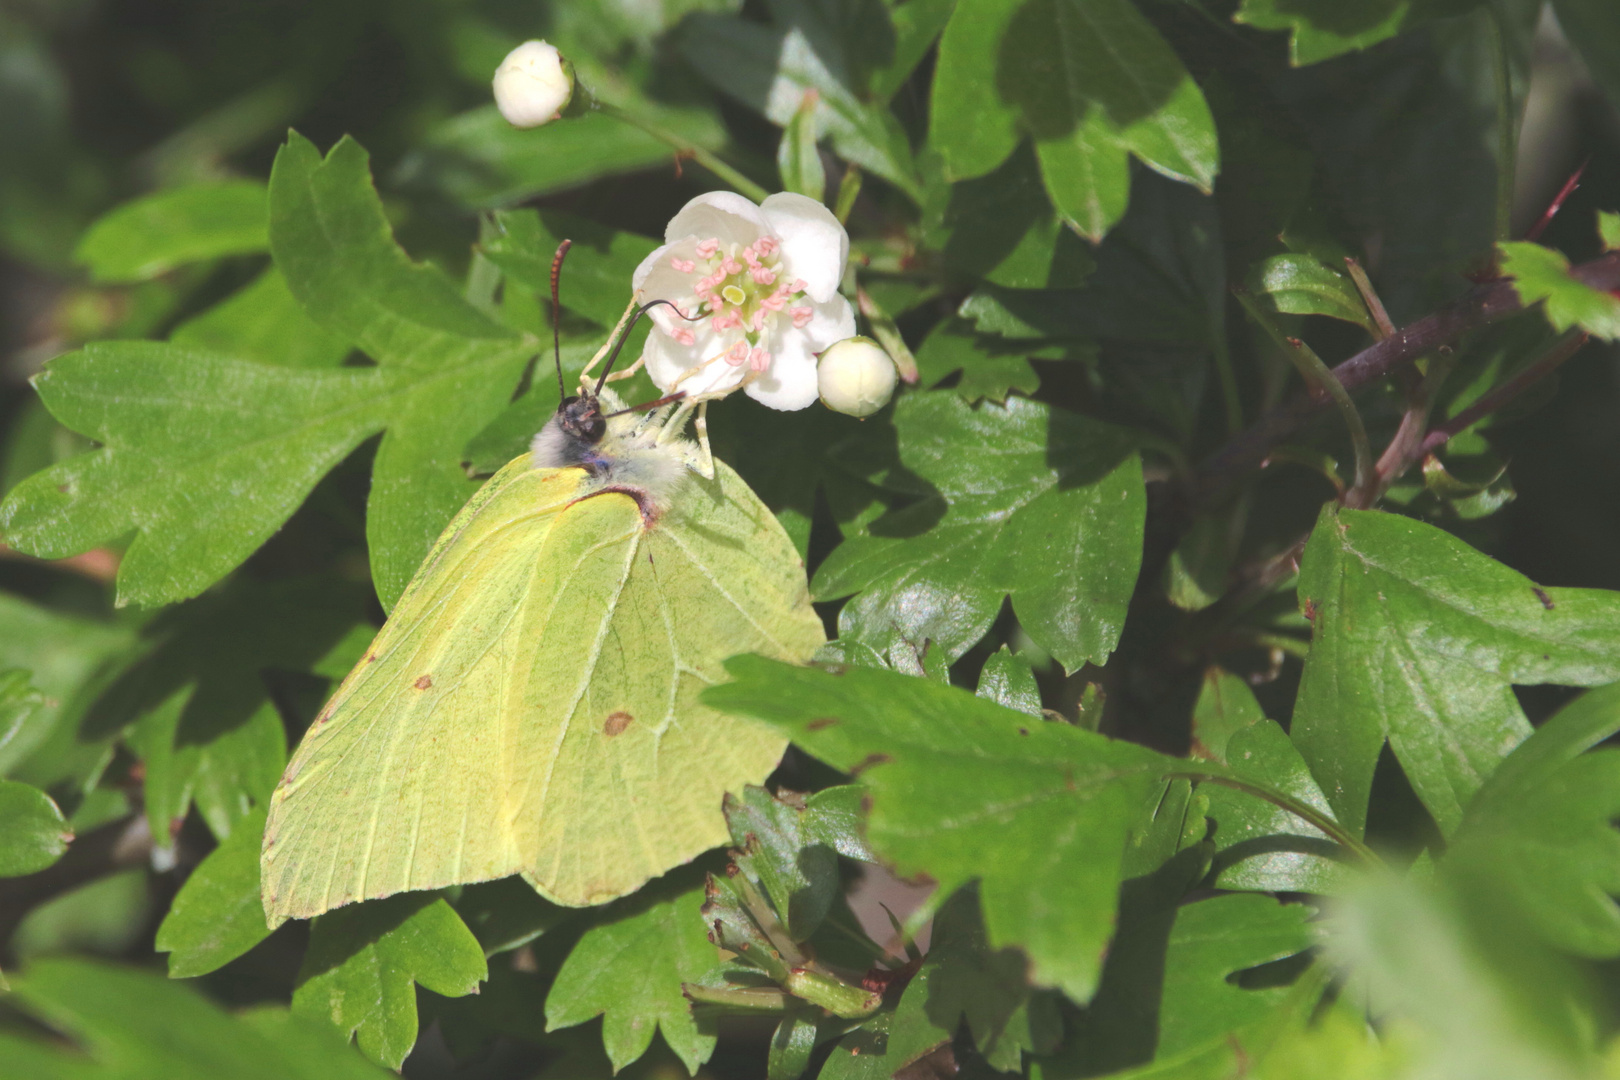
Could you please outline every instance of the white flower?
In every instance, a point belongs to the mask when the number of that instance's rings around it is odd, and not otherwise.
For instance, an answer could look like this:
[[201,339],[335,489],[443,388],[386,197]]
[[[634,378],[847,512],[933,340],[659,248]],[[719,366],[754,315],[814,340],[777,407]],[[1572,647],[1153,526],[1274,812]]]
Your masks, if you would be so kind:
[[818,383],[821,400],[829,409],[857,417],[866,417],[881,409],[892,397],[898,379],[894,362],[879,344],[867,337],[858,336],[839,341],[823,352],[818,367]]
[[670,300],[681,314],[661,305],[648,311],[655,325],[641,354],[652,381],[667,393],[685,389],[689,396],[719,396],[742,387],[749,396],[777,410],[802,410],[818,398],[816,354],[855,332],[854,311],[838,290],[848,253],[848,234],[820,202],[790,192],[770,196],[759,206],[738,194],[719,192],[693,198],[668,224],[665,244],[646,257],[632,278],[639,301]]
[[573,67],[555,47],[543,41],[531,40],[512,50],[496,70],[493,80],[493,91],[498,108],[507,121],[519,128],[537,127],[557,118],[572,96],[574,85]]

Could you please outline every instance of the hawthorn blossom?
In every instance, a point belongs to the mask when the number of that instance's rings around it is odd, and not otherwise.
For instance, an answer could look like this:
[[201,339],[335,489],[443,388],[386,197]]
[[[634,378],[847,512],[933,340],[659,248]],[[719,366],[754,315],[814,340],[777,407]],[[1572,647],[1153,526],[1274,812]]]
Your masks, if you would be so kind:
[[896,366],[890,356],[878,343],[867,337],[857,336],[837,342],[822,353],[818,367],[819,394],[824,405],[834,411],[863,418],[877,412],[891,399],[897,382]]
[[763,404],[784,411],[802,409],[818,399],[816,356],[830,345],[855,334],[855,317],[851,305],[838,291],[848,254],[848,234],[820,202],[790,192],[770,196],[760,206],[735,193],[717,192],[693,198],[668,224],[665,244],[649,255],[635,271],[633,283],[640,301],[669,300],[680,314],[660,304],[648,312],[655,325],[641,354],[651,380],[666,393],[684,389],[690,396],[722,396],[740,387]]
[[573,67],[555,47],[543,41],[531,40],[513,49],[497,69],[493,78],[493,92],[499,111],[508,122],[519,128],[537,127],[557,118],[570,101],[574,88]]

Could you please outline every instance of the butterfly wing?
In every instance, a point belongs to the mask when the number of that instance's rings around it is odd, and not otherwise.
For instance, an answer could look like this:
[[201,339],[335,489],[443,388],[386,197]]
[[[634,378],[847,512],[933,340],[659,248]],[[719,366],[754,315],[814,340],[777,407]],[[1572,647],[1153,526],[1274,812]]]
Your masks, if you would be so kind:
[[722,678],[721,660],[749,650],[803,662],[821,642],[820,625],[809,606],[802,565],[774,518],[734,473],[721,470],[722,489],[699,486],[650,528],[632,497],[611,491],[580,498],[586,474],[574,469],[533,469],[525,457],[499,472],[447,529],[373,644],[307,734],[273,797],[262,857],[262,894],[270,918],[306,918],[355,900],[523,873],[544,895],[567,904],[601,903],[725,840],[720,794],[763,779],[781,756],[783,741],[750,721],[722,717],[695,700],[702,687]]

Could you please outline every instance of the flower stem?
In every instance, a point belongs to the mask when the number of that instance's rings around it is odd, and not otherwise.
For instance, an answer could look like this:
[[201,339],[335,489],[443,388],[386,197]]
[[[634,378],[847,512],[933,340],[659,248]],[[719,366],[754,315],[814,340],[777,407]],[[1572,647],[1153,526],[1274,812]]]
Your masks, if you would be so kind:
[[1169,774],[1167,779],[1185,779],[1195,783],[1204,782],[1226,787],[1257,797],[1293,814],[1308,823],[1352,853],[1369,868],[1382,868],[1384,864],[1378,855],[1362,841],[1347,830],[1331,816],[1292,796],[1263,784],[1223,771],[1187,770]]
[[609,103],[598,101],[597,108],[602,112],[634,127],[674,148],[679,154],[689,157],[724,181],[737,191],[757,203],[768,197],[769,192],[708,150],[634,113]]
[[1502,17],[1496,9],[1487,7],[1487,18],[1492,56],[1498,132],[1495,214],[1496,240],[1502,241],[1510,240],[1516,171],[1518,117],[1514,115],[1513,104],[1512,78]]

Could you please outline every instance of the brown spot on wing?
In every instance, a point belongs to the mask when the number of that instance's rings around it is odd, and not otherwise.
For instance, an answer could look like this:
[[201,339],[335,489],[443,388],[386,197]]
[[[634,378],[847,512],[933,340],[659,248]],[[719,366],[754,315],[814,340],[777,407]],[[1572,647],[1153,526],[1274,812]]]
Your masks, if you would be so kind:
[[613,737],[623,732],[635,719],[632,715],[623,711],[616,711],[609,714],[603,725],[603,734],[609,737]]
[[814,732],[822,730],[829,727],[837,725],[839,721],[836,718],[826,717],[811,720],[806,726],[807,730]]
[[430,675],[424,674],[417,679],[412,686],[419,690],[426,690],[432,686],[432,679]]

